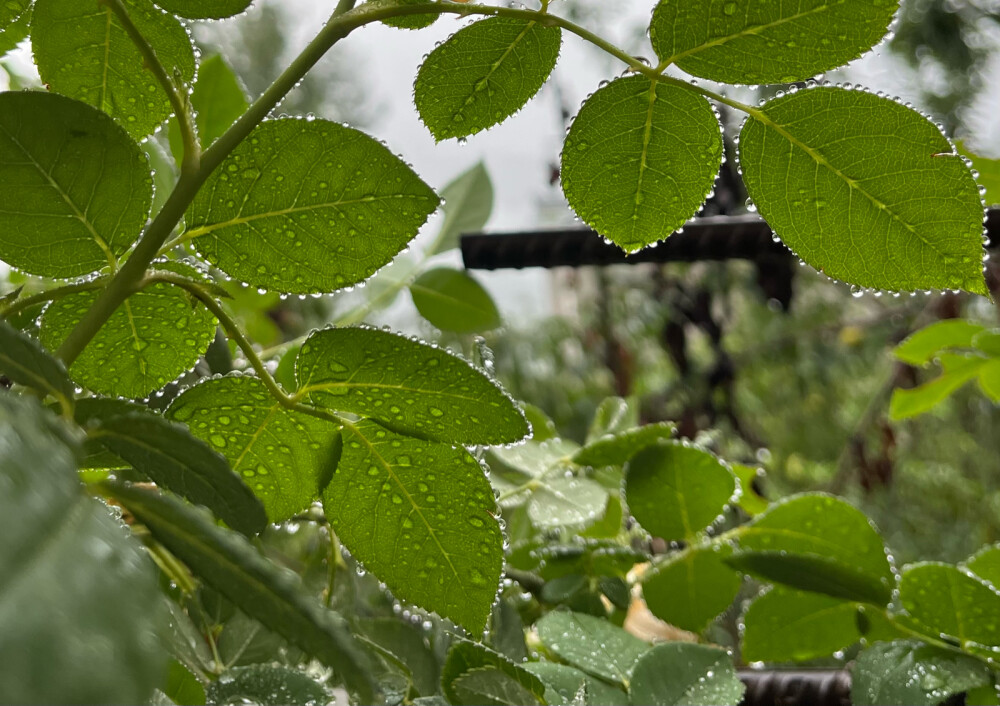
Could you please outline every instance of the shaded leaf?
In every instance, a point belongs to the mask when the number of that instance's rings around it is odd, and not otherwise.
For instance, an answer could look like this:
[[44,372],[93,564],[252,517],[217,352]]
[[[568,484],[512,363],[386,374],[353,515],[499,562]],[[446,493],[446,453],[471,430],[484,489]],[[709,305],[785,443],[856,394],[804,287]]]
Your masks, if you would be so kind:
[[278,522],[288,519],[319,497],[321,476],[339,437],[337,426],[327,421],[285,408],[270,394],[259,379],[248,376],[232,376],[205,381],[183,392],[167,409],[167,416],[188,425],[194,435],[207,442],[230,462],[234,472],[239,475],[262,501],[271,521]]
[[440,669],[434,656],[425,642],[424,638],[418,629],[409,624],[393,618],[371,618],[359,620],[360,634],[383,650],[393,655],[408,671],[412,679],[413,685],[417,692],[424,695],[433,695],[438,689],[440,678]]
[[578,477],[558,477],[545,480],[532,494],[528,504],[528,513],[534,526],[542,530],[563,527],[574,527],[579,528],[590,525],[600,518],[607,505],[609,494],[604,488],[592,480]]
[[443,221],[433,244],[428,250],[428,256],[459,247],[461,234],[480,231],[486,225],[492,212],[494,200],[494,189],[488,172],[483,162],[479,162],[449,183],[441,190]]
[[824,595],[775,586],[754,601],[744,615],[744,628],[741,657],[748,662],[800,662],[829,656],[856,643],[862,636],[858,628],[858,604]]
[[5,321],[0,320],[0,371],[13,382],[47,393],[57,399],[64,408],[70,408],[75,395],[74,387],[63,364],[42,347],[39,342],[14,328]]
[[162,682],[167,659],[156,636],[167,618],[161,609],[156,570],[137,542],[131,540],[106,507],[86,495],[75,477],[74,452],[51,429],[52,419],[30,401],[0,395],[0,535],[0,635],[0,663],[7,678],[0,679],[0,701],[7,703],[143,703]]
[[[215,319],[205,308],[181,289],[165,283],[155,283],[127,298],[110,317],[70,367],[70,374],[77,383],[98,393],[140,399],[169,383],[191,368],[204,353],[215,334]],[[42,315],[40,336],[42,343],[56,350],[100,296],[95,290],[74,293],[51,303]]]
[[31,0],[5,0],[0,6],[0,29],[5,29],[19,18],[31,4]]
[[[246,110],[249,105],[245,89],[239,79],[221,55],[216,54],[203,59],[199,64],[197,80],[194,85],[190,97],[190,102],[196,114],[195,119],[199,140],[202,146],[206,148],[216,141]],[[181,164],[183,155],[183,145],[178,123],[174,118],[170,124],[169,139],[171,150],[177,163]]]
[[246,10],[254,0],[156,0],[158,5],[169,12],[184,17],[194,19],[213,19],[233,16]]
[[947,700],[949,696],[992,683],[991,675],[985,664],[971,657],[912,641],[900,641],[888,643],[878,643],[860,653],[852,670],[851,702],[859,706],[933,706]]
[[[54,91],[94,106],[117,120],[135,140],[139,140],[152,133],[172,112],[170,101],[152,72],[145,67],[144,59],[109,4],[82,3],[78,0],[36,0],[33,13],[31,37],[34,56],[42,81]],[[148,0],[122,0],[130,19],[155,52],[167,75],[175,79],[180,90],[194,79],[196,64],[191,40],[184,28],[175,18],[161,12]]]
[[480,645],[466,641],[458,641],[449,650],[442,672],[441,681],[444,693],[448,698],[449,702],[458,706],[502,706],[508,704],[542,704],[545,687],[537,677],[499,654]]
[[4,208],[0,210],[0,259],[24,272],[45,277],[68,278],[92,273],[117,261],[137,237],[146,220],[152,198],[152,180],[145,156],[120,128],[104,114],[72,99],[41,92],[7,92],[0,94],[0,182],[4,183]]
[[206,702],[205,688],[199,680],[184,666],[179,662],[172,659],[169,664],[167,680],[163,690],[164,695],[173,703],[188,706],[203,706]]
[[306,394],[315,405],[373,418],[389,428],[404,434],[456,443],[473,444],[511,443],[521,439],[529,432],[523,414],[497,384],[464,360],[441,349],[389,332],[366,328],[345,328],[317,331],[303,345],[296,365],[300,394]]
[[414,100],[421,119],[438,141],[454,137],[466,137],[497,124],[518,111],[535,95],[548,78],[556,64],[561,44],[561,29],[555,26],[546,26],[531,20],[507,17],[493,17],[475,22],[457,32],[431,52],[420,67],[414,86]]
[[607,435],[616,435],[640,427],[639,406],[632,400],[616,396],[604,398],[598,405],[590,424],[585,441],[585,446]]
[[711,191],[722,160],[722,138],[718,119],[708,101],[691,91],[637,75],[615,80],[589,97],[574,120],[562,152],[562,188],[571,207],[588,225],[630,254],[667,237],[695,215]]
[[667,540],[692,539],[719,516],[736,491],[736,479],[732,472],[712,454],[695,447],[678,443],[661,443],[644,449],[633,456],[626,466],[625,498],[631,513],[647,532]]
[[651,646],[606,620],[593,616],[565,611],[556,611],[546,615],[535,624],[539,639],[546,648],[570,664],[594,676],[628,686],[635,663]]
[[[402,29],[420,29],[428,26],[434,23],[440,15],[436,13],[425,14],[405,15],[387,19],[381,21],[386,25]],[[424,3],[424,0],[367,0],[371,4],[379,4],[388,6],[397,5],[415,5]]]
[[635,453],[659,441],[671,439],[675,435],[676,426],[669,422],[659,422],[615,433],[603,435],[589,442],[572,456],[573,462],[582,465],[595,467],[624,465]]
[[334,530],[355,558],[382,580],[396,596],[455,621],[475,635],[484,627],[499,584],[503,561],[503,542],[493,492],[478,462],[463,448],[396,435],[367,420],[345,426],[342,459],[323,493],[324,508]]
[[444,331],[460,333],[475,333],[495,329],[502,324],[499,312],[491,296],[477,280],[465,272],[445,267],[430,269],[420,275],[409,287],[414,304],[421,315],[436,327]]
[[697,633],[704,631],[712,621],[732,604],[742,584],[742,577],[722,560],[731,553],[730,547],[711,547],[700,549],[688,549],[669,557],[667,561],[655,564],[653,569],[645,574],[642,581],[643,595],[648,608],[656,617],[679,628]]
[[931,636],[947,635],[957,639],[963,644],[970,641],[987,646],[1000,646],[1000,592],[976,576],[948,564],[929,562],[910,566],[903,570],[899,587],[900,601],[910,618],[929,632]]
[[[31,13],[30,11],[23,12],[15,19],[6,23],[0,21],[0,56],[1,56],[13,50],[23,41],[28,38],[29,34]],[[29,5],[31,0],[23,0],[25,6]],[[22,0],[11,0],[15,5]]]
[[883,605],[889,602],[895,579],[881,538],[866,516],[848,503],[828,495],[816,493],[799,495],[776,503],[741,530],[737,551],[728,561],[737,568],[765,579],[808,591],[813,591],[840,598]]
[[359,131],[324,120],[281,119],[264,122],[232,152],[208,180],[188,210],[186,236],[206,259],[229,275],[254,286],[285,293],[326,293],[364,281],[403,249],[438,205],[439,198],[406,164],[377,141]]
[[805,80],[825,71],[836,68],[866,53],[885,36],[899,4],[898,0],[842,0],[838,2],[815,0],[793,3],[776,3],[765,0],[747,0],[718,3],[680,2],[676,0],[661,0],[655,9],[650,27],[650,37],[655,51],[664,64],[672,63],[690,74],[725,83],[748,84],[788,83]]
[[800,91],[769,101],[746,121],[740,136],[740,156],[745,186],[761,214],[785,244],[810,265],[832,277],[859,286],[882,290],[964,289],[977,294],[987,294],[983,273],[982,206],[977,186],[969,170],[942,132],[923,115],[894,101],[864,92],[826,86]]
[[658,644],[640,657],[634,668],[630,693],[632,704],[647,704],[651,706],[695,706],[701,704],[712,704],[720,706],[736,706],[742,698],[745,688],[736,673],[730,657],[725,650],[704,645],[676,642]]
[[586,703],[590,706],[623,706],[629,702],[625,692],[572,667],[554,662],[526,662],[522,667],[538,677],[546,686],[545,699],[550,706],[572,703],[582,685],[586,686]]
[[262,706],[314,706],[329,702],[331,697],[325,688],[301,671],[278,665],[257,664],[228,670],[218,679],[210,684],[207,690],[208,703],[215,705],[240,705],[250,703]]
[[267,516],[261,503],[253,493],[231,469],[225,459],[204,442],[192,436],[186,427],[172,423],[155,414],[145,413],[132,413],[103,418],[89,435],[159,485],[183,496],[191,502],[205,506],[232,528],[248,536],[261,532],[267,524]]
[[145,489],[115,484],[104,487],[118,500],[150,531],[154,538],[191,569],[197,576],[243,611],[306,652],[337,671],[364,702],[372,702],[373,688],[367,670],[367,658],[351,633],[345,620],[338,614],[324,607],[302,591],[296,576],[280,569],[257,552],[242,536],[216,526],[205,514],[169,496]]
[[910,335],[894,349],[893,353],[897,358],[910,365],[921,366],[931,362],[936,355],[947,348],[971,348],[976,335],[984,331],[985,327],[963,319],[948,319],[936,322]]

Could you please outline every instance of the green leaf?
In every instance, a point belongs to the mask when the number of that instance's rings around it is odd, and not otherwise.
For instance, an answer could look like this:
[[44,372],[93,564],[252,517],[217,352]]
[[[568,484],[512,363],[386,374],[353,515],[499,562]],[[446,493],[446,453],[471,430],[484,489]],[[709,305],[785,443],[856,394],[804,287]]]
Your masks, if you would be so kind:
[[465,272],[446,267],[430,269],[419,276],[409,287],[414,304],[421,315],[432,324],[443,331],[459,333],[475,333],[495,329],[502,324],[500,314],[491,296],[475,278]]
[[571,207],[586,223],[630,254],[669,236],[697,212],[712,189],[720,167],[723,148],[720,125],[711,105],[703,97],[681,87],[637,75],[616,80],[597,91],[585,102],[573,123],[562,151],[562,186]]
[[466,137],[498,124],[518,111],[539,91],[555,67],[561,44],[561,28],[519,18],[493,17],[478,21],[460,30],[431,52],[420,67],[414,86],[414,100],[421,119],[438,141],[454,137]]
[[[170,101],[152,72],[145,67],[143,58],[109,4],[82,3],[78,0],[37,0],[33,13],[31,38],[34,56],[42,81],[54,91],[96,107],[116,119],[134,139],[139,140],[151,134],[172,112]],[[122,0],[132,22],[152,48],[169,76],[182,86],[191,82],[195,74],[196,64],[191,40],[186,30],[175,18],[161,12],[147,0]]]
[[628,686],[636,661],[651,648],[648,644],[606,620],[589,615],[564,611],[556,611],[548,614],[535,624],[539,639],[547,649],[568,663],[594,676]]
[[692,539],[719,516],[736,492],[736,479],[732,472],[712,454],[695,447],[679,443],[661,443],[644,449],[633,456],[626,466],[625,499],[632,514],[649,534],[668,540]]
[[393,591],[396,596],[451,619],[476,635],[484,627],[499,584],[503,560],[503,540],[491,487],[478,462],[463,448],[400,436],[366,420],[344,428],[343,456],[323,494],[324,506],[332,527],[350,552]]
[[934,706],[948,700],[949,696],[992,683],[988,667],[976,659],[957,653],[911,641],[900,641],[888,643],[878,643],[860,653],[855,662],[852,671],[851,702],[859,706]]
[[994,359],[989,361],[980,369],[978,377],[978,382],[981,389],[994,403],[1000,403],[1000,360]]
[[336,612],[326,609],[302,591],[296,576],[280,569],[261,555],[240,535],[218,527],[203,513],[169,496],[145,489],[117,484],[104,486],[149,530],[153,537],[190,568],[198,577],[244,612],[306,652],[337,671],[365,704],[373,701],[373,687],[370,680],[366,656],[351,633],[345,620]]
[[[15,20],[6,25],[0,24],[0,57],[15,49],[23,41],[29,37],[31,12],[24,12]],[[12,0],[12,2],[17,2],[17,0]],[[0,13],[4,10],[0,9]]]
[[211,683],[207,690],[207,702],[214,705],[240,705],[249,703],[261,706],[311,706],[328,703],[332,698],[325,688],[301,671],[278,665],[257,664],[228,670],[217,680]]
[[773,504],[770,509],[741,530],[738,551],[728,561],[737,568],[765,579],[792,587],[845,599],[884,605],[889,602],[895,578],[881,538],[865,515],[849,504],[832,496],[816,493],[799,495]]
[[493,209],[494,197],[494,189],[488,172],[483,161],[477,164],[450,182],[441,190],[443,222],[434,242],[427,252],[432,255],[459,247],[461,234],[481,231],[488,221]]
[[1000,357],[1000,331],[993,330],[984,331],[974,336],[971,342],[973,347],[991,357]]
[[296,365],[300,394],[307,394],[313,404],[374,419],[386,427],[404,434],[454,443],[473,444],[498,444],[515,442],[525,437],[529,431],[523,414],[497,384],[464,360],[441,349],[389,332],[366,328],[343,328],[317,331],[303,345]]
[[0,29],[5,29],[19,18],[31,4],[31,0],[4,0],[0,5]]
[[731,553],[731,548],[726,546],[684,550],[671,556],[664,562],[655,564],[653,569],[645,574],[642,581],[643,595],[648,608],[656,617],[679,628],[697,633],[704,631],[712,621],[732,604],[742,584],[741,576],[724,563],[723,559]]
[[[206,148],[216,141],[246,110],[249,105],[245,89],[238,78],[222,56],[216,54],[202,60],[199,66],[197,79],[190,96],[190,102],[196,113],[196,125],[200,144]],[[169,138],[171,150],[177,163],[181,164],[183,155],[183,144],[179,126],[175,117],[170,123]]]
[[768,500],[754,489],[754,481],[763,475],[762,469],[737,463],[729,463],[739,482],[741,493],[736,503],[751,517],[755,516],[765,511],[769,505]]
[[321,491],[320,482],[338,442],[338,428],[333,423],[285,408],[268,391],[258,378],[247,376],[232,376],[205,381],[185,391],[168,407],[167,416],[188,425],[194,435],[207,442],[228,460],[234,470],[263,502],[267,515],[273,523],[287,520],[318,498]]
[[987,205],[1000,205],[1000,159],[990,159],[974,154],[966,149],[962,142],[956,142],[957,152],[972,161],[973,167],[979,174],[978,183],[985,188],[984,199]]
[[102,419],[89,435],[159,485],[175,492],[192,502],[206,507],[232,528],[248,536],[260,533],[268,523],[264,507],[254,494],[230,468],[226,460],[204,442],[192,436],[186,427],[169,422],[158,415],[130,413]]
[[16,383],[47,393],[57,399],[64,408],[70,408],[75,395],[74,387],[62,362],[52,356],[36,340],[17,330],[5,321],[0,320],[0,372]]
[[[162,387],[193,367],[215,336],[215,320],[205,308],[181,289],[165,283],[156,283],[132,295],[114,312],[70,368],[71,377],[82,386],[102,394],[134,398],[141,398]],[[40,337],[43,344],[55,351],[99,297],[98,291],[85,291],[72,294],[50,304],[42,315]]]
[[[428,26],[434,23],[439,17],[438,13],[406,15],[383,20],[382,22],[389,26],[402,29],[420,29]],[[408,5],[425,4],[425,0],[369,0],[369,4],[379,4],[385,6],[391,6],[396,5],[401,6]]]
[[157,4],[163,9],[180,16],[192,19],[216,19],[233,16],[243,12],[250,6],[253,0],[156,0]]
[[381,650],[389,653],[406,668],[418,693],[429,696],[437,692],[440,681],[440,669],[435,658],[418,629],[409,624],[393,618],[372,618],[359,620],[360,634],[369,640]]
[[978,294],[988,294],[983,275],[982,206],[977,186],[969,170],[942,132],[921,114],[891,100],[864,92],[821,86],[776,98],[753,112],[740,133],[740,156],[745,186],[761,214],[778,235],[803,261],[830,276],[861,287],[898,291],[960,288]]
[[137,237],[146,220],[152,198],[152,181],[146,157],[119,127],[105,115],[81,103],[57,95],[38,92],[7,92],[0,94],[0,181],[4,186],[4,203],[18,206],[0,210],[0,260],[29,274],[66,279],[91,273],[116,262]]
[[670,440],[674,435],[677,427],[671,422],[659,422],[615,433],[603,435],[589,442],[572,456],[573,462],[580,465],[596,467],[613,466],[622,466],[639,451],[662,440]]
[[930,636],[947,635],[958,639],[963,645],[969,641],[988,646],[1000,646],[1000,592],[976,576],[950,565],[934,562],[927,562],[910,566],[903,570],[899,588],[901,604],[912,620],[927,630]]
[[982,326],[963,319],[948,319],[936,322],[910,335],[894,349],[894,355],[900,360],[913,366],[922,366],[932,361],[934,357],[942,351],[949,348],[972,348],[974,338],[986,329]]
[[899,4],[898,0],[838,0],[807,0],[795,3],[776,3],[765,0],[745,0],[708,3],[661,0],[655,9],[650,27],[650,40],[663,65],[673,64],[690,74],[722,83],[749,84],[787,83],[806,80],[818,74],[843,65],[867,52],[885,36]]
[[0,700],[4,703],[143,703],[162,681],[167,659],[156,637],[167,621],[160,607],[157,573],[137,542],[129,538],[105,506],[88,497],[75,477],[74,453],[53,430],[53,420],[34,402],[0,395],[0,536],[0,641],[0,662],[6,677],[0,680]]
[[585,441],[585,445],[608,435],[615,435],[638,428],[640,424],[638,405],[632,400],[616,396],[611,396],[602,400],[599,404],[590,423]]
[[480,645],[466,641],[458,641],[449,650],[442,672],[441,681],[444,693],[454,706],[503,706],[509,704],[524,704],[525,706],[544,703],[545,686],[537,677],[499,654]]
[[991,683],[970,689],[965,692],[965,702],[966,706],[995,706],[1000,705],[1000,695],[995,684],[991,679]]
[[569,527],[581,528],[592,524],[601,517],[607,505],[609,494],[603,487],[594,481],[586,478],[572,477],[557,477],[544,480],[532,495],[528,503],[528,513],[534,526],[541,530]]
[[572,667],[558,663],[542,661],[522,664],[523,668],[538,677],[545,685],[545,700],[551,706],[571,704],[582,684],[586,687],[586,703],[590,706],[623,706],[628,703],[628,697],[623,691]]
[[861,639],[857,621],[859,604],[823,595],[775,586],[754,601],[744,615],[745,629],[742,642],[742,658],[748,662],[800,662],[829,656],[852,645]]
[[994,544],[983,548],[969,558],[964,563],[964,567],[978,576],[991,584],[995,587],[1000,587],[1000,544]]
[[942,353],[940,357],[944,370],[940,376],[924,384],[912,389],[894,389],[890,403],[889,418],[896,421],[912,417],[926,412],[932,409],[982,372],[989,359],[978,356],[968,356]]
[[657,645],[644,654],[635,665],[630,693],[632,703],[653,706],[694,706],[702,704],[714,704],[720,706],[735,706],[741,701],[745,688],[736,673],[730,657],[725,650],[704,645],[678,642],[670,642]]
[[163,690],[164,695],[172,702],[176,704],[185,704],[185,706],[204,706],[206,699],[205,689],[201,682],[186,667],[176,660],[172,659],[169,664],[167,680]]
[[286,293],[326,293],[364,281],[404,248],[439,204],[439,198],[406,164],[377,141],[359,131],[323,120],[282,119],[264,122],[227,157],[198,193],[186,215],[187,237],[205,258],[229,275],[254,286]]

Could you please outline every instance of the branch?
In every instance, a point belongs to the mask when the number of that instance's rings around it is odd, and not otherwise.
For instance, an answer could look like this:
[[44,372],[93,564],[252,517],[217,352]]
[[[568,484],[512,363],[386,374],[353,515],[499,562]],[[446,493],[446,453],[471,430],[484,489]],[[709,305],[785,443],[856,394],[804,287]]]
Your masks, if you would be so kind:
[[6,319],[35,305],[62,298],[81,291],[88,291],[101,288],[108,280],[108,276],[104,276],[81,282],[77,282],[49,289],[27,297],[16,300],[0,311],[0,319]]

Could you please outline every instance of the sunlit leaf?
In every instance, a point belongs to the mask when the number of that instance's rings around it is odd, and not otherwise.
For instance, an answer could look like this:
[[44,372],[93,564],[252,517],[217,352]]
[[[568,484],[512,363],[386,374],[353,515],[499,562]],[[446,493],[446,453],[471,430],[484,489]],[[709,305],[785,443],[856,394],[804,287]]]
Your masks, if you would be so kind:
[[740,484],[741,493],[736,503],[751,517],[759,514],[765,511],[769,504],[767,498],[760,494],[755,487],[755,482],[763,476],[762,469],[737,463],[729,463]]
[[950,348],[971,348],[975,337],[986,329],[982,326],[963,319],[946,319],[932,324],[910,335],[894,349],[894,355],[899,359],[911,365],[920,366],[927,364],[941,351]]
[[[173,112],[168,97],[152,72],[146,68],[143,57],[108,3],[95,4],[74,0],[36,0],[32,20],[32,48],[42,81],[54,91],[82,101],[111,115],[137,140],[150,134]],[[178,91],[195,76],[195,58],[190,37],[182,25],[174,18],[160,11],[148,0],[122,0],[132,22],[152,48],[169,76],[178,81]]]
[[655,9],[650,27],[650,36],[654,49],[664,64],[673,63],[688,73],[719,82],[745,84],[787,83],[804,80],[858,58],[879,42],[886,33],[899,4],[898,0],[806,0],[794,3],[769,2],[765,0],[728,0],[724,2],[685,2],[681,0],[661,0]]
[[949,696],[989,684],[992,680],[989,669],[979,660],[957,653],[911,641],[900,641],[888,643],[878,643],[863,651],[858,657],[852,670],[851,702],[860,706],[932,706],[947,701]]
[[296,365],[300,394],[308,394],[309,399],[319,406],[369,417],[400,433],[454,443],[475,444],[498,444],[519,441],[529,432],[523,415],[510,398],[491,380],[464,360],[441,349],[389,332],[366,328],[341,328],[317,331],[303,345]]
[[548,78],[556,63],[561,45],[561,29],[522,18],[493,17],[475,22],[456,33],[427,56],[419,70],[414,88],[414,100],[421,119],[437,140],[473,135],[502,121],[522,108],[538,91]]
[[546,648],[570,664],[594,676],[628,686],[636,661],[649,650],[650,645],[606,620],[588,615],[563,611],[556,611],[548,614],[536,623],[538,637]]
[[644,575],[642,582],[643,596],[648,608],[656,617],[679,628],[700,634],[716,617],[731,605],[742,583],[741,576],[722,561],[732,551],[727,547],[711,548],[685,550],[656,565]]
[[263,122],[215,171],[193,202],[186,215],[187,236],[204,257],[231,276],[255,286],[286,293],[327,293],[363,281],[391,260],[413,238],[440,201],[433,191],[401,160],[380,143],[361,132],[326,120],[283,119]]
[[900,388],[894,389],[890,404],[889,415],[891,420],[902,420],[931,410],[964,385],[982,372],[989,360],[980,356],[968,356],[949,353],[944,353],[939,356],[944,370],[940,376],[915,388],[905,389]]
[[736,673],[731,658],[725,650],[710,646],[679,642],[669,642],[655,646],[639,658],[635,666],[629,691],[633,704],[647,704],[651,706],[696,706],[702,704],[713,704],[721,706],[735,706],[741,701],[745,688]]
[[33,275],[65,278],[88,274],[115,262],[133,243],[147,218],[152,194],[152,183],[148,163],[138,146],[105,115],[81,103],[56,95],[37,92],[7,92],[0,94],[0,181],[4,186],[4,207],[0,209],[0,260]]
[[983,276],[982,203],[971,172],[939,129],[921,114],[894,101],[864,92],[831,87],[799,91],[770,101],[751,115],[740,134],[740,156],[745,186],[761,214],[785,244],[810,265],[832,277],[859,286],[882,290],[964,289],[977,294],[988,293]]
[[410,286],[410,292],[415,306],[422,316],[439,329],[459,333],[476,333],[498,328],[502,323],[499,312],[489,292],[472,276],[462,271],[444,267],[429,270],[420,275]]
[[697,212],[711,191],[722,160],[722,138],[718,119],[708,101],[692,91],[639,75],[618,79],[595,92],[584,104],[571,127],[562,152],[562,186],[571,207],[588,225],[630,254],[669,236]]

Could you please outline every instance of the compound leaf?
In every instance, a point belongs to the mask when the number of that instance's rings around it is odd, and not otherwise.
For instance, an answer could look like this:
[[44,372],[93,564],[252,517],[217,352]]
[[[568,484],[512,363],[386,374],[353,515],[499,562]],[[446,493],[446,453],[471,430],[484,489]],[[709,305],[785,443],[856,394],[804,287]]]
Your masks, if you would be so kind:
[[228,460],[234,472],[240,476],[261,500],[271,521],[280,522],[288,519],[320,496],[322,477],[330,471],[328,465],[335,456],[339,438],[337,426],[333,423],[285,408],[269,392],[258,378],[247,376],[229,376],[205,381],[183,392],[167,409],[167,416],[188,425],[194,435],[205,441]]
[[755,600],[744,614],[745,629],[742,644],[742,657],[749,662],[800,662],[829,656],[856,643],[861,637],[858,625],[858,604],[824,595],[800,591],[775,585],[766,593]]
[[[108,3],[92,3],[75,0],[37,0],[33,13],[31,38],[34,55],[42,81],[56,92],[80,100],[105,112],[117,120],[135,140],[140,140],[153,132],[172,112],[170,101],[152,72],[146,68],[143,57]],[[182,25],[174,18],[160,11],[147,0],[123,0],[130,19],[155,52],[169,76],[178,78],[183,85],[194,79],[196,65],[191,39]]]
[[562,152],[562,186],[571,207],[587,224],[630,254],[669,236],[699,210],[712,188],[722,160],[722,137],[718,119],[708,101],[692,91],[638,75],[616,80],[595,92],[584,104],[571,127]]
[[503,656],[481,645],[466,641],[459,641],[450,648],[442,670],[441,683],[450,703],[460,706],[504,706],[508,704],[536,705],[544,703],[545,686],[536,676]]
[[[211,314],[182,290],[164,283],[155,283],[130,297],[114,312],[70,368],[71,377],[82,386],[102,394],[134,398],[141,398],[171,382],[194,365],[213,339],[216,326]],[[75,293],[51,303],[42,315],[40,337],[47,347],[56,350],[98,298],[99,292],[86,291]]]
[[341,459],[322,496],[328,520],[345,546],[397,596],[455,621],[475,635],[484,627],[497,591],[503,563],[503,537],[496,518],[497,510],[491,486],[478,462],[463,448],[396,435],[368,420],[345,426]]
[[977,186],[968,167],[936,126],[917,112],[891,100],[860,91],[821,87],[776,98],[753,112],[743,127],[740,139],[740,155],[746,188],[761,214],[778,235],[802,260],[828,275],[854,285],[882,290],[964,289],[973,293],[988,294],[983,275],[982,206]]
[[0,701],[7,703],[145,703],[162,678],[167,661],[156,635],[165,625],[155,567],[104,506],[87,496],[76,478],[73,453],[51,429],[54,421],[28,400],[0,395],[0,535],[0,635],[0,659],[9,678],[0,679]]
[[168,421],[156,414],[144,413],[132,413],[101,419],[89,435],[159,485],[183,496],[191,502],[205,506],[232,528],[248,536],[261,532],[268,522],[264,507],[254,494],[230,468],[226,460],[204,442],[192,436],[186,427]]
[[589,615],[565,611],[555,611],[546,615],[536,623],[539,640],[552,652],[570,664],[597,677],[628,686],[636,661],[649,650],[650,645],[606,620]]
[[421,315],[432,324],[443,331],[459,333],[475,333],[495,329],[502,324],[499,312],[491,296],[477,280],[465,272],[447,267],[442,267],[429,270],[420,275],[409,287],[414,304]]
[[48,277],[67,278],[88,274],[113,263],[133,244],[146,220],[152,197],[152,180],[147,159],[136,144],[106,115],[77,101],[44,92],[7,92],[0,94],[0,181],[4,186],[4,205],[0,209],[0,260],[31,274]]
[[629,692],[633,704],[648,704],[652,706],[696,706],[700,704],[715,704],[721,706],[735,706],[741,701],[745,688],[736,673],[730,657],[725,650],[705,645],[679,642],[658,644],[640,657],[634,668]]
[[722,561],[732,551],[728,546],[699,549],[689,549],[670,557],[668,561],[658,564],[644,575],[642,583],[644,598],[648,608],[656,617],[679,628],[700,634],[720,614],[732,604],[742,583],[741,576]]
[[712,454],[692,446],[678,443],[663,443],[653,446],[648,446],[634,455],[626,466],[625,498],[631,513],[647,532],[666,540],[691,540],[718,517],[736,492],[736,480],[734,474]]
[[441,190],[443,222],[434,242],[428,250],[430,256],[459,246],[459,238],[464,233],[480,231],[486,224],[493,210],[494,190],[489,174],[483,162],[479,163],[454,179]]
[[338,613],[322,607],[319,603],[302,591],[297,577],[281,569],[256,551],[241,535],[216,526],[207,515],[172,497],[145,489],[117,484],[104,487],[148,528],[153,537],[190,568],[192,572],[245,613],[338,672],[364,703],[373,702],[373,686],[370,680],[367,659],[345,621]]
[[690,74],[718,82],[745,84],[787,83],[801,81],[844,64],[864,54],[885,36],[899,4],[898,0],[806,0],[794,3],[769,2],[765,0],[714,0],[710,2],[686,2],[682,0],[661,0],[655,9],[650,27],[650,38],[655,51],[664,64],[674,64]]
[[41,346],[39,342],[16,329],[5,321],[0,320],[0,371],[13,382],[42,391],[55,397],[63,407],[68,408],[74,398],[74,387],[62,362],[52,356]]
[[851,702],[860,706],[934,706],[948,700],[950,696],[993,683],[989,668],[979,660],[954,652],[912,641],[898,641],[887,643],[878,643],[858,654],[852,670]]
[[848,503],[829,495],[813,493],[800,495],[775,503],[741,530],[738,550],[728,561],[731,565],[765,579],[803,590],[816,592],[844,599],[883,605],[889,602],[895,578],[881,538],[866,516]]
[[908,567],[903,571],[899,587],[901,604],[913,621],[927,630],[930,636],[946,635],[958,639],[963,645],[969,641],[991,647],[1000,645],[1000,592],[978,577],[951,565],[934,562],[926,562]]
[[254,0],[156,0],[157,5],[171,13],[190,19],[216,19],[233,16],[244,12]]
[[555,26],[546,26],[531,20],[506,17],[495,17],[475,22],[459,31],[429,54],[419,70],[414,87],[414,100],[421,119],[438,141],[454,137],[467,137],[499,123],[519,110],[538,92],[555,67],[561,44],[561,29]]
[[499,444],[516,442],[528,434],[528,427],[523,414],[500,387],[464,360],[441,349],[389,332],[366,328],[339,328],[317,331],[302,346],[296,366],[300,394],[307,393],[312,403],[324,407],[368,417],[399,433],[453,443],[474,444]]
[[439,198],[406,164],[377,141],[359,131],[324,120],[283,119],[263,122],[221,165],[202,188],[186,214],[187,237],[204,257],[229,275],[254,286],[287,293],[326,293],[364,281],[402,250],[438,206]]

